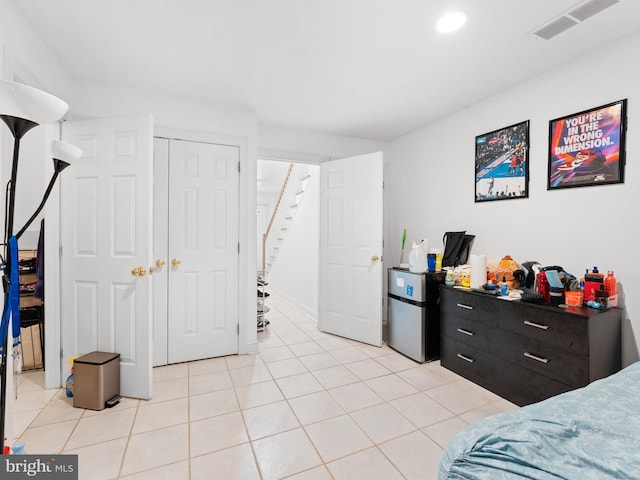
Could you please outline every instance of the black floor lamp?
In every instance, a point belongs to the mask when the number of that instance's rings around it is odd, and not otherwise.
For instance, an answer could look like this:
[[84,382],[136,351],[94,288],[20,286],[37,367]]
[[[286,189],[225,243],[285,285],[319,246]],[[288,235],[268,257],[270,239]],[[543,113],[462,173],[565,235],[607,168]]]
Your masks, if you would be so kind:
[[3,447],[0,454],[4,453],[4,442],[6,415],[7,385],[7,362],[9,346],[9,325],[12,324],[12,336],[17,339],[20,331],[19,306],[18,252],[17,241],[43,208],[47,199],[60,172],[75,159],[79,158],[81,151],[74,146],[60,142],[54,142],[52,149],[54,160],[54,172],[50,182],[36,211],[19,231],[14,235],[14,219],[19,151],[21,138],[29,131],[40,124],[56,122],[66,113],[68,106],[65,102],[54,96],[40,90],[15,82],[0,80],[0,117],[9,128],[14,138],[12,167],[10,179],[7,184],[4,231],[4,255],[1,263],[4,298],[3,312],[0,327],[0,345],[2,349],[0,368],[0,439]]

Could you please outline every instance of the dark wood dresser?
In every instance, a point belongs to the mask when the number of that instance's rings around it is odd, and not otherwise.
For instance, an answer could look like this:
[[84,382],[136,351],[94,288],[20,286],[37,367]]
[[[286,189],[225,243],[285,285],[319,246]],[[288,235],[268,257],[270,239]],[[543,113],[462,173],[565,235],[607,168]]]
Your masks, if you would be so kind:
[[441,365],[520,406],[530,404],[585,385],[616,372],[621,369],[621,309],[599,310],[586,307],[569,307],[565,309],[516,301],[501,300],[495,296],[442,286],[440,298],[441,348]]

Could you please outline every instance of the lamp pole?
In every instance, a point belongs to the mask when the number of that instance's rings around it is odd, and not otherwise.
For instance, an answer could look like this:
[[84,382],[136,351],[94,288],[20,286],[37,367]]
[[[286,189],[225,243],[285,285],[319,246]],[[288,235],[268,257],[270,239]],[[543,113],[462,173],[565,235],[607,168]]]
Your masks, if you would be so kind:
[[[10,292],[12,287],[11,276],[12,267],[17,269],[17,265],[13,265],[12,258],[17,252],[12,251],[9,240],[13,235],[13,230],[18,163],[20,147],[20,142],[25,133],[39,124],[32,121],[7,115],[0,115],[11,131],[14,137],[13,155],[10,181],[8,185],[8,203],[5,218],[4,245],[5,261],[2,282],[4,293],[4,301],[2,317],[2,353],[0,361],[0,439],[3,443],[2,453],[4,454],[4,446],[6,414],[7,386],[7,363],[9,344],[9,326],[8,318],[11,306]],[[15,323],[20,318],[12,318]]]
[[[7,203],[5,212],[4,235],[4,253],[2,279],[4,294],[4,302],[0,328],[0,334],[2,350],[0,361],[0,439],[2,443],[0,454],[4,454],[6,448],[4,444],[5,434],[7,389],[7,364],[9,345],[9,323],[13,325],[13,338],[18,337],[20,329],[19,300],[18,253],[17,238],[14,234],[14,218],[20,141],[27,132],[40,124],[56,122],[64,115],[68,108],[67,104],[58,98],[41,90],[15,82],[0,80],[0,116],[11,132],[14,139],[11,174],[7,187]],[[19,232],[20,236],[42,209],[51,190],[59,172],[58,165],[54,162],[55,170],[54,175],[36,212]],[[80,151],[73,146],[69,146],[73,150]]]

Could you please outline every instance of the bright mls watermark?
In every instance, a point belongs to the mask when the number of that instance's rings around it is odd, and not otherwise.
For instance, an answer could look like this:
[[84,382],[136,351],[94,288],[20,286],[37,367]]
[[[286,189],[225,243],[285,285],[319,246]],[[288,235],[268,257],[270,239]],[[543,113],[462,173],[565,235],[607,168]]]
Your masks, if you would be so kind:
[[78,455],[5,455],[0,458],[0,480],[46,479],[51,480],[78,480]]

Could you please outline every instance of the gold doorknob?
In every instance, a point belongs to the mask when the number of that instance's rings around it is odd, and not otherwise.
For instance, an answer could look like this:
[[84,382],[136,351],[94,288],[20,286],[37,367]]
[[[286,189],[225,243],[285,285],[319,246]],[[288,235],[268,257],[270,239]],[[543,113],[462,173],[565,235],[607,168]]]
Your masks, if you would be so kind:
[[131,275],[133,276],[140,277],[145,276],[146,272],[146,268],[142,266],[138,266],[140,267],[133,268],[131,271]]
[[380,260],[380,257],[376,256],[378,255],[374,255],[371,257],[371,261],[373,262],[377,262],[376,261]]
[[158,268],[164,267],[163,266],[167,263],[163,260],[161,259],[157,259],[155,263]]
[[179,259],[175,258],[174,257],[171,261],[172,266],[174,267],[178,267],[181,263],[181,261]]

